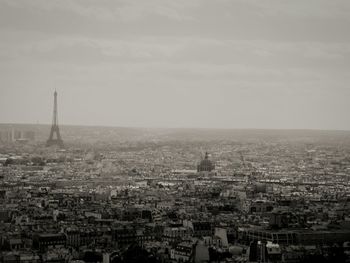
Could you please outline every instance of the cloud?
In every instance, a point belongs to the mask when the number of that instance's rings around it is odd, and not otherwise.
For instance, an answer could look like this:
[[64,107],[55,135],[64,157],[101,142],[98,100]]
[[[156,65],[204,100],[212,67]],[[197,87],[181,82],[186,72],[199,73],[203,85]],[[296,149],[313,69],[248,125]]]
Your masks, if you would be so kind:
[[293,68],[299,67],[306,68],[318,68],[322,67],[349,68],[350,64],[350,43],[306,42],[302,41],[297,42],[255,40],[240,40],[192,37],[133,37],[121,39],[84,37],[80,36],[59,36],[22,41],[13,42],[9,39],[20,39],[13,33],[6,36],[8,40],[0,43],[0,55],[11,57],[31,57],[35,59],[48,59],[53,62],[64,60],[69,61],[73,59],[77,61],[83,57],[84,63],[91,58],[91,62],[97,63],[98,60],[117,63],[148,62],[153,61],[175,63],[231,64],[252,65],[259,67],[276,68],[284,67]]
[[301,0],[291,1],[224,0],[213,1],[209,0],[109,0],[49,0],[2,0],[0,4],[0,29],[25,30],[35,32],[42,32],[53,35],[68,35],[90,37],[119,38],[134,36],[152,36],[157,37],[176,36],[223,39],[228,38],[239,40],[296,41],[307,41],[350,42],[350,36],[347,32],[350,21],[349,9],[350,5],[342,0],[327,1],[323,0],[316,1],[312,0],[306,2]]
[[192,17],[184,14],[183,12],[185,9],[194,7],[198,4],[198,0],[187,1],[179,0],[175,1],[167,0],[156,0],[140,1],[130,0],[108,1],[103,0],[101,1],[92,1],[86,0],[82,1],[76,0],[33,0],[29,1],[23,0],[4,0],[3,4],[16,8],[21,8],[38,9],[44,11],[49,11],[60,10],[72,12],[82,16],[90,17],[101,20],[108,20],[112,21],[118,19],[125,21],[132,21],[153,15],[157,15],[165,17],[169,19],[180,21],[181,20],[189,20],[193,19]]
[[161,0],[139,1],[132,0],[130,1],[122,1],[123,5],[117,8],[117,14],[121,17],[124,22],[133,21],[155,15],[165,17],[169,19],[177,21],[194,20],[194,16],[186,15],[185,12],[186,9],[195,7],[198,3],[198,1],[181,1]]
[[[274,114],[267,126],[280,125],[272,122],[272,118],[287,125],[284,115],[278,115],[280,107],[291,116],[303,116],[302,111],[312,107],[310,116],[299,123],[307,124],[317,113],[335,118],[349,111],[348,101],[350,77],[348,73],[350,64],[349,3],[341,0],[281,1],[277,0],[131,0],[1,0],[0,7],[0,85],[5,93],[11,94],[12,102],[20,105],[28,97],[18,98],[17,94],[23,89],[31,90],[33,94],[29,99],[33,102],[54,87],[54,83],[68,95],[67,102],[85,92],[87,105],[76,103],[83,114],[97,99],[101,105],[97,116],[105,112],[118,112],[125,123],[129,123],[128,116],[136,120],[140,111],[134,108],[133,103],[144,109],[152,117],[144,116],[144,123],[161,123],[160,109],[178,121],[177,125],[188,126],[193,118],[199,121],[196,125],[201,126],[207,121],[223,127],[225,118],[229,120],[233,111],[240,119],[249,118],[251,123],[240,122],[239,126],[252,125],[258,107],[259,116]],[[66,121],[89,120],[87,115]],[[259,125],[264,125],[263,118],[255,118]],[[215,120],[215,115],[225,116],[221,121]],[[0,98],[0,104],[7,103],[4,98]],[[71,118],[67,109],[66,120]],[[113,119],[113,113],[107,116]]]

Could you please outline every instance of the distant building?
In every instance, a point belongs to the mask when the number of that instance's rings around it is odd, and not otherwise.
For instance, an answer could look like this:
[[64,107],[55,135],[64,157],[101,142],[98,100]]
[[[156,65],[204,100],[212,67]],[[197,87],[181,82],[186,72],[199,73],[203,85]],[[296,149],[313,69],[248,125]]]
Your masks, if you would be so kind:
[[316,231],[301,229],[292,229],[276,230],[256,228],[238,228],[238,239],[244,243],[249,243],[253,241],[269,242],[282,245],[314,245],[325,244],[342,243],[348,241],[350,237],[350,230],[330,230]]
[[274,207],[274,203],[270,201],[266,200],[255,200],[251,202],[250,207],[250,212],[253,213],[265,213],[270,212],[272,211]]
[[192,221],[184,220],[183,223],[184,227],[188,227],[191,231],[193,236],[195,237],[199,237],[212,236],[214,232],[214,231],[213,227],[211,223],[206,221]]
[[68,228],[65,232],[67,239],[67,246],[78,247],[80,246],[80,231],[78,229]]
[[206,152],[205,157],[200,163],[197,167],[197,172],[212,172],[215,168],[215,167],[214,163],[210,160],[209,161],[209,156],[208,152]]
[[1,130],[0,133],[0,141],[3,142],[12,142],[13,140],[12,135],[12,131],[10,130]]
[[0,131],[0,141],[2,142],[6,142],[25,141],[34,141],[35,139],[35,133],[34,131],[18,129],[10,128],[12,129],[4,129]]
[[154,240],[154,237],[153,233],[148,232],[141,228],[136,228],[133,226],[123,226],[116,228],[112,229],[112,241],[120,248],[126,247],[130,245],[137,245],[142,246],[145,242],[149,242]]
[[187,228],[183,227],[165,227],[164,230],[163,235],[163,239],[164,241],[168,241],[170,243],[175,243],[183,240],[189,235],[188,230]]
[[258,241],[255,241],[250,244],[249,262],[282,262],[282,255],[280,247],[278,244],[275,244],[268,241],[267,243]]
[[34,248],[39,249],[37,250],[44,251],[50,248],[65,247],[66,243],[66,235],[62,233],[58,233],[60,234],[43,234],[37,235],[34,237],[33,244]]
[[194,244],[187,242],[183,242],[179,244],[175,247],[176,248],[171,250],[171,259],[173,259],[177,262],[190,262],[190,258],[191,260],[193,257],[193,252]]

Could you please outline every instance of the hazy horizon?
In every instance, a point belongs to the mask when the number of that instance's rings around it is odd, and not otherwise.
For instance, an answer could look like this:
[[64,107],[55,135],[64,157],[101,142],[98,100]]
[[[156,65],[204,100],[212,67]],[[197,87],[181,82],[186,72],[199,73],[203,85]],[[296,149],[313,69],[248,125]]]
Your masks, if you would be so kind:
[[[282,131],[280,132],[287,131],[285,132],[292,131],[297,131],[303,132],[301,131],[311,132],[315,131],[316,132],[350,132],[350,130],[334,129],[307,129],[299,128],[301,129],[295,128],[236,128],[214,127],[172,127],[138,126],[126,126],[104,125],[98,125],[76,124],[59,124],[60,127],[70,127],[103,128],[137,129],[162,130],[211,130],[216,131],[214,130],[222,131],[226,130],[228,131],[232,130],[233,131]],[[28,126],[44,126],[51,127],[52,123],[1,123],[0,121],[0,125],[9,126],[19,126],[23,125]]]
[[246,0],[149,0],[106,0],[100,1],[84,0],[0,0],[0,123],[51,124],[54,89],[58,90],[58,124],[94,126],[144,128],[243,129],[312,130],[350,130],[349,114],[350,110],[350,36],[348,28],[350,24],[350,2],[345,0],[278,1]]

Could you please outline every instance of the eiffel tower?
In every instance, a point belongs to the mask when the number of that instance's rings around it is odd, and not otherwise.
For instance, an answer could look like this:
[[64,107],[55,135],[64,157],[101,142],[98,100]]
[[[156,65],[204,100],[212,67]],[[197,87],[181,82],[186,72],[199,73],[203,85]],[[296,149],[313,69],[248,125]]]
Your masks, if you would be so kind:
[[[64,146],[63,141],[60,134],[58,123],[57,101],[57,91],[55,91],[54,94],[54,103],[53,118],[50,135],[48,141],[47,139],[46,145],[47,147],[55,145],[60,147],[63,148]],[[54,134],[56,134],[56,139],[54,138]]]

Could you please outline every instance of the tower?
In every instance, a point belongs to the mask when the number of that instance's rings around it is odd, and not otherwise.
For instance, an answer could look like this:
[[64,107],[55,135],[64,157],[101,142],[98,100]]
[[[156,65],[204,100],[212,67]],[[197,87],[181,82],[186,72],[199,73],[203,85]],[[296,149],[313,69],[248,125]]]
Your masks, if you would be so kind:
[[[60,133],[58,124],[58,120],[57,101],[57,91],[55,91],[54,94],[54,103],[53,118],[50,135],[49,138],[46,143],[46,146],[49,146],[56,145],[60,147],[63,147],[63,141],[60,135]],[[56,134],[56,139],[54,138],[54,134]]]

